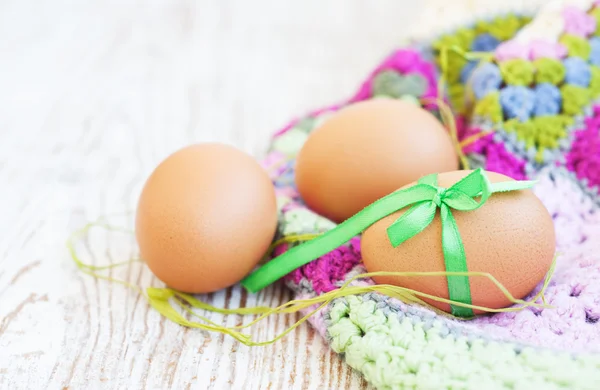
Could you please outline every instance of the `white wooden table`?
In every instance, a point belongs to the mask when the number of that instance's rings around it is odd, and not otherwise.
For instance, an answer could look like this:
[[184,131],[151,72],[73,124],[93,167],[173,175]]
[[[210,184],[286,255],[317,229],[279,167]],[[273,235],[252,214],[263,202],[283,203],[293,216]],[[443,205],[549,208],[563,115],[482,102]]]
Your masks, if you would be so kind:
[[[409,0],[253,1],[141,1],[47,1],[5,0],[0,2],[0,295],[0,389],[186,388],[209,389],[365,388],[366,384],[306,325],[272,346],[248,348],[224,336],[183,328],[160,317],[139,295],[121,286],[83,275],[70,259],[64,243],[71,232],[104,214],[133,210],[145,178],[159,161],[183,145],[210,140],[231,143],[259,157],[265,151],[269,134],[298,114],[348,97],[368,73],[389,51],[401,44],[407,33],[424,34],[489,7],[523,6],[524,1]],[[137,251],[132,235],[106,234],[99,231],[80,247],[83,260],[99,264],[130,259]],[[291,297],[283,287],[273,287],[251,297],[235,288],[202,298],[217,306],[276,305]],[[110,275],[144,286],[161,285],[141,263],[111,271]],[[254,338],[266,339],[284,330],[297,319],[293,316],[271,318],[250,331]],[[210,314],[212,321],[233,325],[242,319]]]

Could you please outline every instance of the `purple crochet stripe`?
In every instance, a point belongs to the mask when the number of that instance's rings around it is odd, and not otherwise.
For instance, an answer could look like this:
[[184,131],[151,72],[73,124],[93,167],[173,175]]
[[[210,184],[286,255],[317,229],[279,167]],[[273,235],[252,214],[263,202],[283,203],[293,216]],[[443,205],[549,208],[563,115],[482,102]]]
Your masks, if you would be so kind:
[[568,169],[576,174],[577,178],[581,180],[587,179],[589,187],[600,186],[600,105],[596,105],[593,109],[593,115],[585,119],[585,128],[575,131],[574,136],[575,138],[572,147],[566,157],[566,165]]

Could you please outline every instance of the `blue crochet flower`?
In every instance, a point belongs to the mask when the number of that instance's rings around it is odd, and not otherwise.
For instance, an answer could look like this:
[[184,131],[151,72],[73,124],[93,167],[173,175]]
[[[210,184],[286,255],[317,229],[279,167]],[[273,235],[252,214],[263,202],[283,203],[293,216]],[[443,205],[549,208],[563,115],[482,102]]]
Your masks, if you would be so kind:
[[468,81],[473,71],[477,66],[479,62],[477,61],[471,60],[462,68],[460,76],[460,79],[463,84],[467,84]]
[[502,76],[499,68],[495,64],[489,63],[483,64],[474,71],[472,77],[472,88],[476,98],[481,99],[489,93],[497,90],[502,83]]
[[590,47],[590,49],[591,47],[589,60],[591,64],[596,66],[600,66],[600,38],[598,37],[592,37],[589,41]]
[[529,88],[522,86],[508,86],[500,91],[500,102],[503,108],[505,115],[509,118],[517,118],[522,122],[529,120],[533,111],[535,103],[535,93]]
[[589,66],[586,61],[579,57],[569,57],[563,61],[566,71],[565,79],[566,83],[576,85],[583,87],[588,87],[590,83],[591,79],[591,71]]
[[499,40],[490,34],[484,33],[475,38],[471,46],[471,51],[482,52],[491,52],[495,50],[500,44],[500,40]]
[[555,115],[560,113],[562,102],[562,97],[559,89],[551,83],[541,83],[535,89],[535,97],[534,116],[540,116]]

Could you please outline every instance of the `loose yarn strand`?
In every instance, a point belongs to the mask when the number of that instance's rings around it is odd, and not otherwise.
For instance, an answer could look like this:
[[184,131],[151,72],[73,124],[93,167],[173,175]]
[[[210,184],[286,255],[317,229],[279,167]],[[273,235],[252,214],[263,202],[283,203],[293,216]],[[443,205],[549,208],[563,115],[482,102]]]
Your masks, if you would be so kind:
[[[493,54],[488,52],[468,52],[455,45],[445,46],[440,49],[440,62],[441,74],[437,83],[438,95],[437,99],[428,98],[423,100],[424,103],[434,103],[438,105],[443,122],[449,130],[455,148],[464,169],[469,170],[470,166],[463,149],[489,134],[493,131],[485,131],[472,135],[459,142],[456,121],[449,105],[445,102],[446,90],[449,68],[449,56],[451,52],[469,61],[479,61],[473,72],[476,72],[480,67],[493,60]],[[472,79],[469,79],[466,85],[467,96],[467,100],[466,104],[470,106],[475,100],[472,85]]]
[[81,271],[95,278],[101,279],[120,284],[135,290],[140,293],[144,291],[138,286],[123,280],[119,280],[105,275],[99,274],[97,271],[107,270],[141,261],[141,259],[132,259],[125,261],[102,266],[97,266],[84,263],[79,257],[75,248],[75,244],[76,240],[86,236],[91,228],[96,227],[101,227],[108,231],[114,231],[126,233],[133,233],[130,229],[114,226],[101,222],[103,219],[96,222],[92,222],[87,224],[83,227],[72,234],[67,241],[67,248],[72,259]]
[[[350,278],[339,288],[315,297],[304,299],[294,299],[276,307],[267,307],[263,306],[231,309],[218,308],[199,300],[191,295],[168,288],[149,287],[145,289],[139,286],[101,274],[97,272],[141,261],[137,259],[100,266],[85,264],[78,256],[75,245],[77,240],[86,236],[91,228],[98,227],[111,231],[130,232],[130,230],[120,228],[101,222],[89,223],[71,235],[67,243],[70,254],[79,269],[85,273],[96,278],[118,283],[130,288],[144,296],[151,306],[166,318],[180,325],[229,335],[243,344],[249,346],[264,346],[277,342],[335,300],[347,296],[374,292],[395,298],[407,304],[420,304],[446,317],[461,320],[469,319],[453,316],[425,302],[421,298],[492,313],[520,311],[527,307],[552,308],[546,302],[544,295],[555,269],[556,257],[540,291],[528,301],[517,299],[491,274],[482,272],[382,272],[364,273]],[[461,303],[410,289],[387,284],[363,286],[351,285],[357,281],[373,276],[454,276],[487,277],[506,296],[509,301],[519,306],[497,309]],[[281,333],[269,340],[260,342],[253,341],[250,336],[239,331],[248,328],[274,314],[291,314],[310,309],[305,315]],[[256,315],[258,316],[247,324],[227,327],[220,325],[197,313],[192,308],[225,315]],[[185,313],[203,322],[189,321],[175,308],[179,308]],[[303,236],[295,239],[308,239]],[[543,303],[536,303],[541,298]]]
[[462,165],[465,170],[470,170],[470,165],[458,139],[458,132],[455,118],[452,112],[450,107],[443,99],[439,98],[426,98],[421,100],[424,104],[433,103],[437,105],[441,115],[442,121],[447,128],[450,134],[456,152],[460,160]]

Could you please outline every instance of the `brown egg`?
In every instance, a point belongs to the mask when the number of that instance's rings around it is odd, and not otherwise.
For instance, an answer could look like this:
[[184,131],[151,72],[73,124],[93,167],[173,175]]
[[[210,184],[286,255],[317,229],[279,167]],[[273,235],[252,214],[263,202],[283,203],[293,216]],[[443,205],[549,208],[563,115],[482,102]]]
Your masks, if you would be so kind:
[[378,98],[347,106],[328,119],[310,135],[297,157],[295,178],[298,189],[303,199],[310,208],[333,221],[340,222],[353,215],[374,201],[427,174],[458,170],[458,159],[447,131],[431,113],[408,102],[386,98]]
[[228,145],[207,143],[189,146],[172,154],[159,165],[147,180],[139,200],[136,219],[136,235],[142,257],[156,276],[172,288],[189,293],[213,292],[239,282],[256,266],[268,248],[273,238],[277,222],[277,213],[274,189],[268,175],[252,157]]
[[[512,293],[515,298],[522,298],[529,294],[547,274],[555,255],[555,233],[552,219],[544,205],[530,189],[492,194],[485,204],[477,210],[464,212],[452,210],[465,248],[468,271],[489,272]],[[405,208],[382,219],[367,229],[362,236],[361,251],[364,264],[369,272],[383,271],[402,272],[413,271],[422,272],[445,271],[439,211],[431,224],[423,231],[395,248],[390,245],[385,230],[409,208]],[[373,278],[378,284],[391,284],[408,288],[448,299],[448,284],[445,276],[380,277]],[[502,308],[512,304],[502,292],[486,277],[469,277],[473,304],[491,308]],[[448,188],[471,171],[457,171],[438,175],[439,186]],[[491,182],[509,181],[513,179],[497,173],[485,172]],[[445,311],[450,311],[449,305],[429,300],[425,301]]]

